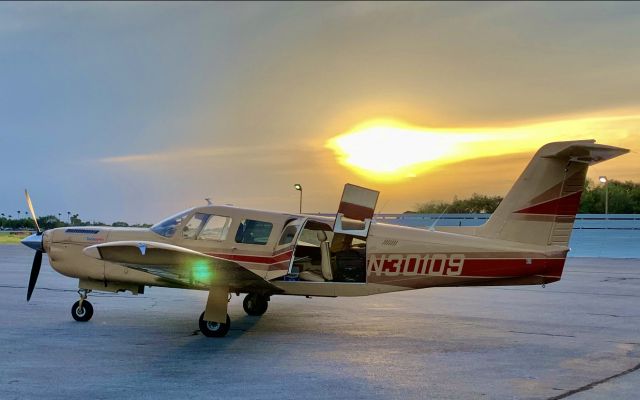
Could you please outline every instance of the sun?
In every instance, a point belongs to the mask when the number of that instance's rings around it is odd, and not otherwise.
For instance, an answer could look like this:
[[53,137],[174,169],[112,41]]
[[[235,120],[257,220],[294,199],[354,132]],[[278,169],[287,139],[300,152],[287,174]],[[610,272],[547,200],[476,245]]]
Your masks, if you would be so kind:
[[640,115],[620,115],[597,117],[588,117],[539,122],[533,124],[501,127],[447,128],[430,128],[413,125],[390,118],[373,119],[357,125],[351,129],[326,141],[325,147],[333,150],[339,163],[369,180],[381,182],[397,182],[413,178],[419,175],[449,164],[484,157],[496,157],[513,154],[527,154],[526,158],[530,158],[530,152],[549,142],[566,140],[591,139],[634,148],[636,142],[630,138],[630,132],[635,132]]
[[460,144],[480,140],[480,136],[460,133],[431,131],[427,128],[419,127],[391,119],[376,119],[358,125],[349,131],[330,139],[326,142],[325,147],[332,149],[335,153],[339,163],[373,180],[382,181],[395,181],[414,177],[436,166],[440,165],[442,160],[449,160],[458,153]]

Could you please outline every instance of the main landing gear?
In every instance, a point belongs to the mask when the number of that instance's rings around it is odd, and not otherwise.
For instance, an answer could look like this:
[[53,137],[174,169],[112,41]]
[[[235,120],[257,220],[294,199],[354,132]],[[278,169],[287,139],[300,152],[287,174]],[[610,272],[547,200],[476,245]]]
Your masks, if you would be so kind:
[[243,303],[243,307],[246,313],[251,316],[260,316],[264,314],[267,310],[268,306],[269,296],[260,295],[255,293],[248,293],[244,299]]
[[222,323],[209,321],[204,321],[204,312],[200,315],[199,322],[199,326],[200,330],[204,336],[209,337],[224,337],[228,332],[230,328],[230,318],[228,314],[226,316],[226,323]]
[[93,314],[93,308],[91,303],[87,299],[88,294],[91,290],[86,289],[82,289],[77,292],[80,296],[80,300],[74,303],[71,309],[71,312],[73,319],[79,322],[84,322],[88,321],[92,318]]
[[[207,337],[224,337],[228,332],[230,328],[230,318],[226,311],[229,299],[227,290],[211,290],[209,296],[207,303],[207,310],[200,315],[199,320],[199,327],[202,334]],[[269,296],[255,293],[249,293],[244,299],[243,304],[243,308],[248,315],[255,316],[263,315],[267,310],[268,306]],[[205,320],[205,313],[210,311],[210,319],[216,318],[220,321],[226,316],[225,322],[211,321]]]

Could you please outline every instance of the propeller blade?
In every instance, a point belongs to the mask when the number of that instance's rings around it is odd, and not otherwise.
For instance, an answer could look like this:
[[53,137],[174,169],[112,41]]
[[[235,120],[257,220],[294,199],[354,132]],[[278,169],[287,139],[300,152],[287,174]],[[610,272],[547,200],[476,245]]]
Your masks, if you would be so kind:
[[40,271],[42,260],[42,251],[36,251],[33,262],[30,276],[29,280],[27,296],[27,301],[29,301],[33,292]]
[[31,199],[29,194],[27,190],[25,188],[25,193],[27,204],[33,220],[34,222],[38,233],[42,233],[39,227],[36,214],[35,214]]

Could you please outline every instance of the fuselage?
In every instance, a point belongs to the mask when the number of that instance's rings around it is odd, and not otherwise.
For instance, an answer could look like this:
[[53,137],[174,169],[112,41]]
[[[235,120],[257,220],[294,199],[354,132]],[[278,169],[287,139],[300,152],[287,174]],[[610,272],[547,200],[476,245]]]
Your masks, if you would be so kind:
[[[80,279],[80,285],[113,291],[145,286],[185,287],[151,274],[83,255],[83,249],[96,244],[118,241],[145,241],[172,244],[216,257],[234,261],[282,289],[282,294],[324,296],[355,296],[440,286],[543,284],[559,280],[568,248],[562,247],[525,245],[521,243],[489,239],[467,234],[421,229],[378,223],[372,223],[367,238],[350,238],[331,233],[335,218],[330,217],[261,211],[227,206],[204,206],[186,211],[175,225],[159,229],[160,223],[151,228],[73,227],[52,229],[44,233],[43,245],[53,268],[63,275]],[[319,263],[319,243],[314,237],[319,230],[329,234],[332,269],[336,277],[331,280],[307,281],[298,277],[298,273]],[[220,231],[212,230],[213,238],[202,240],[191,233],[192,222],[203,215],[225,218],[224,235],[215,237]],[[248,220],[257,223],[263,236],[250,241],[239,239],[239,232]],[[339,268],[347,268],[351,276],[343,272]],[[194,284],[193,289],[207,289]]]

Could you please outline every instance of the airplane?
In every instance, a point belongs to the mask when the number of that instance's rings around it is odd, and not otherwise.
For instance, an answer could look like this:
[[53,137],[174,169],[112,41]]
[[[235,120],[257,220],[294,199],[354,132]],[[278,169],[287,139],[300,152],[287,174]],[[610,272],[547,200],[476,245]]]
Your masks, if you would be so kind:
[[375,222],[374,212],[379,192],[346,183],[336,216],[326,216],[265,211],[213,204],[189,209],[169,217],[149,228],[73,227],[40,230],[29,194],[25,189],[27,204],[38,231],[21,242],[35,251],[27,292],[27,301],[31,299],[45,252],[52,268],[61,274],[78,280],[79,300],[72,305],[71,314],[76,321],[87,322],[93,317],[93,305],[86,299],[91,291],[144,293],[145,287],[168,287],[208,291],[208,297],[199,321],[200,332],[207,337],[223,337],[228,333],[231,323],[227,310],[232,293],[245,294],[243,308],[248,315],[259,316],[265,313],[272,297],[278,295],[317,297],[361,296],[434,287],[525,285],[543,285],[560,280],[569,250],[568,244],[589,166],[628,153],[628,149],[598,144],[593,139],[548,143],[538,150],[499,206],[484,225],[473,227],[444,227],[424,229]]

